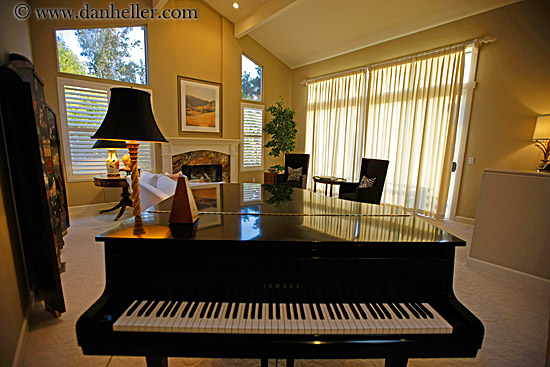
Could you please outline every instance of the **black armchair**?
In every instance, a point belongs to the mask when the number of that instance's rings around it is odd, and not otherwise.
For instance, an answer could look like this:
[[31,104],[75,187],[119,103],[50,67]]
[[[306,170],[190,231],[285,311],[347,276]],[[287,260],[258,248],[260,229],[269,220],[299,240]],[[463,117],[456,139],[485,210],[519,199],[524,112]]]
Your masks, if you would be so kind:
[[[302,154],[290,153],[285,155],[285,172],[278,179],[278,184],[281,185],[291,186],[305,189],[306,188],[309,160],[309,154]],[[298,177],[291,174],[289,179],[289,174],[291,170],[299,170],[301,167],[301,172]]]
[[372,187],[363,188],[359,188],[360,182],[345,182],[340,184],[339,193],[339,198],[347,200],[357,201],[376,204],[380,204],[382,194],[385,182],[389,161],[363,158],[361,163],[360,178],[366,177],[368,179],[375,178],[375,180]]

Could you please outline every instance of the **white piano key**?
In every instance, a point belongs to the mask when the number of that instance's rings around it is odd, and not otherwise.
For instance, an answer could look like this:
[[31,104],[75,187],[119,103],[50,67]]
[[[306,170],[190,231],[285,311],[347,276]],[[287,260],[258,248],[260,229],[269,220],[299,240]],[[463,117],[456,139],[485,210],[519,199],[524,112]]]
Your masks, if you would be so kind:
[[[142,302],[138,300],[134,300],[115,322],[113,325],[113,330],[116,331],[125,331],[125,328],[128,322],[131,318],[133,316],[137,313],[138,309],[139,309],[139,305]],[[128,311],[137,303],[138,303],[138,307],[135,309],[131,315],[127,315]]]

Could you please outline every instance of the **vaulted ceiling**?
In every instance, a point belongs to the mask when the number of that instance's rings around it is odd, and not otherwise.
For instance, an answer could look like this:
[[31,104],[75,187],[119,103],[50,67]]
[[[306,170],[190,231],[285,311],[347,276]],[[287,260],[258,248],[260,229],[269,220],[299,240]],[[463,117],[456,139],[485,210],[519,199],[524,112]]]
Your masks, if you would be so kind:
[[[519,0],[203,0],[235,24],[235,37],[239,38],[248,35],[276,56],[291,68],[295,68],[427,29],[517,2]],[[232,5],[234,1],[240,5],[236,10]]]

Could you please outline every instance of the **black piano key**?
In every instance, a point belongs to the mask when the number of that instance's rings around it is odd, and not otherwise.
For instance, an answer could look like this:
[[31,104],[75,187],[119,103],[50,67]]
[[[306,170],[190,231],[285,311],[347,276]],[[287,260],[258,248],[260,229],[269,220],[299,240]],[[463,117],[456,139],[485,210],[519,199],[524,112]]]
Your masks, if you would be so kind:
[[407,319],[410,319],[410,316],[406,311],[399,303],[395,303],[395,305],[399,310],[402,315]]
[[303,305],[302,303],[299,303],[299,309],[301,313],[301,319],[304,320],[306,319],[306,315],[304,310]]
[[399,319],[403,319],[403,317],[402,315],[395,305],[391,303],[388,303],[389,306],[394,313]]
[[434,317],[433,313],[428,310],[422,303],[417,303],[417,305],[429,318],[433,319]]
[[361,318],[359,314],[355,305],[356,304],[350,303],[349,306],[355,318],[355,319],[360,320]]
[[367,313],[364,311],[363,306],[362,308],[360,304],[354,304],[355,308],[360,314],[363,319],[368,319]]
[[331,304],[326,304],[328,312],[329,312],[329,317],[334,320],[335,318],[334,312],[333,312]]
[[258,319],[261,320],[263,319],[262,310],[263,312],[263,303],[259,303],[258,314]]
[[341,320],[342,319],[342,315],[339,309],[339,307],[337,307],[337,304],[331,304],[332,307],[334,312],[335,312],[336,317]]
[[170,317],[174,317],[179,309],[182,305],[183,303],[180,301],[176,301],[173,307],[171,312],[170,313]]
[[163,313],[167,306],[169,302],[170,301],[164,301],[163,305],[159,308],[156,314],[156,317],[160,317]]
[[291,320],[292,318],[291,308],[290,303],[286,303],[287,319]]
[[293,317],[296,321],[297,320],[300,318],[299,312],[297,306],[297,304],[296,303],[292,303],[293,315],[295,316]]
[[269,310],[269,319],[272,320],[273,320],[274,316],[273,310],[275,306],[275,304],[274,303],[270,303],[268,306]]
[[216,303],[212,303],[206,315],[206,318],[209,319],[211,318],[213,313],[214,313],[214,310],[219,303],[217,301]]
[[374,319],[379,319],[378,314],[375,310],[370,303],[366,303],[367,308],[369,312],[370,312]]
[[281,318],[281,305],[277,303],[275,305],[274,303],[276,310],[276,317],[279,321]]
[[377,303],[372,303],[372,305],[374,309],[378,315],[380,319],[384,319],[386,318],[385,315],[378,305]]
[[339,307],[342,314],[344,318],[344,319],[349,320],[349,316],[343,304],[337,304]]
[[249,314],[250,319],[254,320],[255,319],[256,311],[256,307],[255,309],[256,304],[252,303],[251,302],[249,306],[250,312],[250,316]]
[[427,316],[419,306],[415,303],[410,303],[413,308],[419,313],[422,318],[426,319],[427,317]]
[[248,318],[248,314],[249,304],[247,303],[245,303],[244,306],[243,319],[247,319]]
[[383,303],[378,303],[380,304],[377,304],[384,314],[388,319],[392,319],[391,313],[389,312]]
[[199,318],[204,318],[204,317],[211,305],[211,302],[207,302],[209,303],[205,303],[199,315]]
[[318,315],[320,320],[324,320],[325,318],[324,314],[322,310],[322,309],[319,304],[316,303],[315,305],[317,312]]
[[232,310],[233,303],[229,302],[225,314],[225,318],[228,319],[231,315],[231,308]]
[[309,303],[310,312],[312,316],[312,318],[313,320],[317,320],[317,317],[314,306],[312,303]]
[[217,302],[214,313],[214,318],[217,319],[219,317],[222,305],[222,302]]
[[420,316],[416,310],[408,303],[404,303],[406,307],[413,315],[416,319],[420,319]]
[[187,317],[191,318],[193,317],[195,312],[196,312],[198,305],[199,307],[199,302],[194,302],[190,310],[189,311],[189,316]]
[[169,301],[166,308],[165,309],[162,315],[162,317],[168,317],[170,314],[170,312],[174,306],[176,302],[177,301]]
[[153,301],[149,300],[150,301],[147,301],[143,307],[138,311],[137,315],[138,317],[142,316],[149,307]]
[[184,308],[181,315],[182,318],[186,316],[189,311],[191,307],[192,305],[193,307],[194,302],[189,301]]
[[238,315],[238,310],[239,312],[240,305],[239,303],[235,303],[234,305],[232,317],[233,319],[237,319]]
[[146,311],[144,315],[146,317],[150,316],[150,315],[158,303],[160,301],[156,301],[152,302],[150,306]]
[[132,314],[138,307],[140,305],[142,301],[138,300],[137,300],[128,311],[126,314],[126,316],[131,316]]

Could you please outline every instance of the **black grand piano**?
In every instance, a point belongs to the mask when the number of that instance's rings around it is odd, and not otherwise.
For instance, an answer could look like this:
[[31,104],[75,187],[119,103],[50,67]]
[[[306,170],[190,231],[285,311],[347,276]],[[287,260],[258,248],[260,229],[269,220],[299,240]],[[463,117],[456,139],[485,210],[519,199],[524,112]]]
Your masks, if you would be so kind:
[[193,192],[201,215],[196,225],[168,224],[171,197],[143,213],[146,234],[133,235],[133,219],[128,220],[95,238],[105,243],[106,285],[103,295],[81,316],[76,325],[77,337],[84,354],[146,356],[148,366],[166,366],[169,357],[256,358],[266,367],[269,359],[287,359],[287,366],[293,365],[295,359],[335,359],[384,358],[387,366],[406,366],[409,358],[432,358],[475,357],[482,344],[484,329],[480,321],[458,301],[453,292],[455,246],[464,246],[465,242],[397,208],[341,200],[290,187],[253,184],[212,184],[195,186]]

